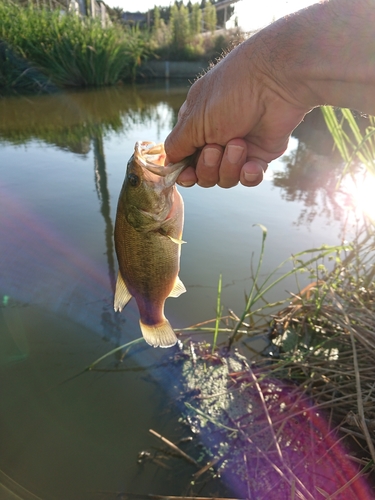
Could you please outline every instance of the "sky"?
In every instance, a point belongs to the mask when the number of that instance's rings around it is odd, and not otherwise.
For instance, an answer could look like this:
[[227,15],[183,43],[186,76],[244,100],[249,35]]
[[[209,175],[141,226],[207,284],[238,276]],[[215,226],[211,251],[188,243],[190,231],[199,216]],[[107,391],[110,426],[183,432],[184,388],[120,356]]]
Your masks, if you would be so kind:
[[[241,0],[234,5],[236,10],[235,14],[238,18],[239,24],[244,30],[249,30],[258,29],[267,25],[271,22],[289,13],[294,12],[300,9],[317,2],[319,0]],[[168,6],[172,4],[173,0],[137,0],[136,2],[128,0],[105,0],[105,3],[111,7],[121,7],[123,10],[132,12],[139,11],[144,12],[153,8],[155,4],[161,6]],[[184,0],[185,5],[188,0]]]

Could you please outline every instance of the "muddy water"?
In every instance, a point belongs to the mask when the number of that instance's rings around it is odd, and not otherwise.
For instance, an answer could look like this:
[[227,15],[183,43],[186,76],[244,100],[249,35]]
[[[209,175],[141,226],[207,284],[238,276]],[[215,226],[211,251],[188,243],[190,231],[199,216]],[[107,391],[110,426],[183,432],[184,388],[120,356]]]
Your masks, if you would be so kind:
[[[168,367],[150,368],[161,366],[164,353],[139,344],[132,355],[123,361],[114,355],[101,366],[123,369],[119,372],[87,372],[75,377],[94,361],[112,349],[140,336],[136,307],[131,303],[121,315],[115,315],[112,308],[113,290],[117,270],[112,238],[116,205],[127,162],[137,140],[163,141],[173,124],[187,91],[185,83],[179,87],[147,86],[61,94],[53,96],[7,98],[0,100],[0,382],[1,389],[0,464],[3,498],[35,498],[63,500],[113,498],[120,492],[180,495],[186,491],[191,471],[179,465],[179,474],[151,464],[143,467],[137,463],[138,453],[157,444],[147,431],[151,428],[173,439],[182,433],[177,424],[179,410],[169,395]],[[183,190],[186,218],[180,276],[188,292],[179,298],[167,300],[166,314],[177,329],[214,317],[218,276],[223,275],[222,304],[240,314],[244,304],[244,295],[251,285],[251,265],[255,266],[260,252],[261,230],[254,224],[263,224],[268,230],[262,277],[266,277],[277,265],[293,253],[324,244],[340,244],[346,213],[342,200],[332,193],[338,174],[338,163],[324,155],[331,147],[318,117],[312,117],[308,130],[293,138],[286,156],[272,164],[262,185],[251,190],[239,186],[231,190],[191,188]],[[283,282],[269,294],[268,300],[277,300],[305,283],[303,275],[298,284],[294,278]],[[253,345],[260,350],[266,345],[263,340]]]

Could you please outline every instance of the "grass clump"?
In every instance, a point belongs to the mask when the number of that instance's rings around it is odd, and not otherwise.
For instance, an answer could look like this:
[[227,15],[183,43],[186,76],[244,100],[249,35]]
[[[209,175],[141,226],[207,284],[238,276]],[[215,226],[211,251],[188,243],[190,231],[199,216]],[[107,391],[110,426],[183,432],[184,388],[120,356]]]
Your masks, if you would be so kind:
[[[67,10],[47,8],[45,4],[41,7],[30,2],[27,6],[13,3],[12,0],[3,0],[0,4],[0,40],[6,42],[18,59],[39,72],[41,86],[46,79],[59,87],[96,87],[115,84],[136,79],[138,66],[151,56],[169,60],[197,60],[207,62],[218,58],[244,38],[237,28],[215,36],[211,31],[204,33],[192,31],[189,25],[186,8],[185,17],[177,15],[179,11],[176,5],[171,10],[177,11],[167,24],[161,21],[150,29],[136,25],[129,26],[118,20],[103,27],[100,19],[87,16],[81,16]],[[0,59],[0,72],[12,78],[12,83],[22,90],[22,84],[5,63]],[[4,88],[10,85],[0,81],[0,86]]]
[[97,18],[81,17],[71,13],[57,10],[39,9],[31,5],[25,8],[16,5],[11,2],[6,1],[0,4],[0,38],[6,41],[19,56],[30,62],[55,84],[62,87],[96,87],[115,84],[122,80],[131,79],[134,74],[134,69],[145,54],[147,45],[143,36],[135,29],[126,30],[116,24],[103,28]]
[[[294,269],[283,274],[283,279],[293,273],[297,276],[304,269],[309,272],[312,282],[291,298],[278,313],[267,317],[270,323],[258,324],[254,319],[269,308],[264,295],[269,281],[259,282],[259,266],[255,269],[254,284],[247,298],[245,313],[240,317],[231,311],[220,319],[221,330],[228,338],[213,351],[209,342],[195,343],[193,350],[187,339],[184,351],[174,356],[181,361],[186,420],[198,431],[213,469],[232,485],[239,498],[265,498],[273,500],[311,499],[371,500],[375,494],[366,478],[373,478],[375,467],[375,368],[374,364],[375,338],[375,227],[364,225],[350,245],[322,250],[314,257],[308,253],[294,259]],[[255,357],[250,340],[262,333],[270,345]],[[219,307],[212,328],[198,326],[190,328],[187,333],[191,336],[192,330],[218,332]],[[236,336],[232,349],[227,347]],[[263,228],[263,243],[266,234]]]
[[0,96],[3,95],[16,92],[29,93],[43,93],[55,90],[46,76],[42,74],[35,68],[29,64],[23,59],[15,55],[6,42],[0,40]]
[[352,111],[345,108],[337,110],[329,106],[324,106],[321,109],[328,128],[334,140],[335,145],[339,152],[345,163],[342,176],[348,173],[354,174],[359,166],[364,166],[371,175],[375,176],[375,116],[369,116],[367,125],[363,131],[360,127]]

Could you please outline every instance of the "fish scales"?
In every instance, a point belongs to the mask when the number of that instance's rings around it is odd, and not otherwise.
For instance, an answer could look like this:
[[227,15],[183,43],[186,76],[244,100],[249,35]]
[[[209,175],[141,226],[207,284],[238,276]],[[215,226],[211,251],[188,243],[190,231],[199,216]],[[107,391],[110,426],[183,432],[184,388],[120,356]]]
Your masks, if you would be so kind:
[[177,338],[171,326],[164,315],[164,303],[168,296],[177,297],[186,290],[178,276],[180,264],[184,210],[182,198],[175,185],[175,181],[180,173],[191,162],[189,158],[182,162],[164,167],[163,163],[165,156],[163,145],[144,142],[136,143],[134,155],[129,161],[125,178],[118,203],[115,227],[115,245],[119,266],[114,303],[115,310],[121,311],[133,295],[136,300],[140,315],[140,326],[146,342],[155,347],[170,347],[176,343]]
[[[121,246],[120,269],[131,295],[137,298],[139,304],[147,303],[147,307],[152,310],[154,315],[161,312],[159,307],[156,311],[156,305],[170,294],[179,271],[179,256],[178,247],[175,243],[156,231],[142,232],[135,230],[133,226],[127,222],[124,210],[120,210],[116,232],[122,235],[123,241]],[[181,231],[177,231],[173,225],[182,225],[182,221],[173,220],[164,228],[166,233],[177,239],[181,239]],[[144,315],[148,314],[146,309]],[[150,279],[158,277],[158,279]]]

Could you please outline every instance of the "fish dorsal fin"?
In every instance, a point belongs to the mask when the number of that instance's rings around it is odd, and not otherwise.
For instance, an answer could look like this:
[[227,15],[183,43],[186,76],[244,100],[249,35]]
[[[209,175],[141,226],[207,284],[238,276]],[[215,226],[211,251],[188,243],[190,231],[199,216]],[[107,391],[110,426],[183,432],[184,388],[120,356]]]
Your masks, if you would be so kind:
[[174,286],[172,290],[169,295],[169,297],[179,297],[182,293],[186,292],[186,289],[184,285],[178,276],[177,275]]
[[174,346],[177,342],[177,338],[168,320],[165,318],[163,322],[155,325],[146,325],[140,321],[140,327],[144,338],[146,342],[150,345],[154,347],[159,347],[166,348]]
[[132,297],[124,281],[119,270],[116,284],[114,300],[114,311],[121,312],[122,310],[130,300]]

